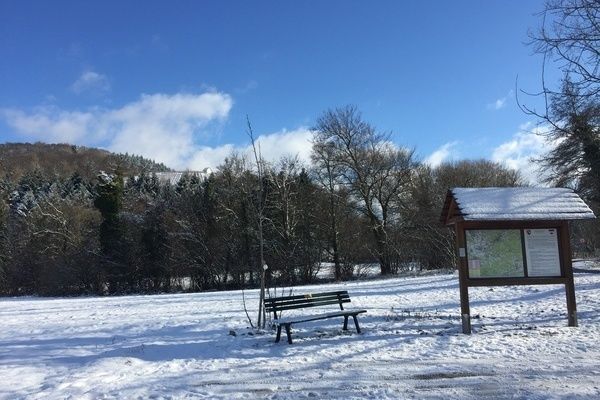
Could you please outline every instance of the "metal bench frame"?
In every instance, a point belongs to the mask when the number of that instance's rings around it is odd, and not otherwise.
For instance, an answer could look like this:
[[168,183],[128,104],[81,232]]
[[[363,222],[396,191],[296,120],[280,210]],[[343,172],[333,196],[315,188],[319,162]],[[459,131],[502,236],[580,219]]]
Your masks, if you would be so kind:
[[[358,321],[358,314],[365,313],[367,310],[344,310],[343,304],[352,302],[347,291],[336,291],[331,292],[316,293],[272,298],[265,299],[265,310],[270,313],[273,312],[273,325],[277,327],[276,342],[280,342],[282,326],[285,329],[287,337],[288,343],[292,345],[291,326],[295,324],[324,319],[340,317],[344,317],[343,330],[347,330],[349,316],[353,318],[357,333],[361,333]],[[281,312],[286,310],[310,308],[329,305],[338,304],[341,311],[332,312],[321,314],[305,316],[298,316],[287,318],[281,318]]]

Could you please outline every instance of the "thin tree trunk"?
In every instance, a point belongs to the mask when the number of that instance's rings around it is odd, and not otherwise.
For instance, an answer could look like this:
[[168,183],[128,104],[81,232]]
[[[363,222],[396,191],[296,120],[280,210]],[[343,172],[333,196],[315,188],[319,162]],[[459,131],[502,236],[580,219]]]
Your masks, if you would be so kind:
[[[265,275],[266,271],[265,267],[266,265],[264,259],[264,250],[263,231],[262,208],[259,217],[259,235],[260,257],[260,270],[259,272],[261,277],[260,286],[260,297],[257,324],[258,328],[264,328],[265,324],[265,314],[263,306],[264,301],[265,297]],[[261,186],[262,189],[262,183]]]
[[247,126],[248,134],[250,138],[257,168],[259,184],[259,188],[257,210],[259,222],[259,235],[260,257],[259,275],[261,280],[260,283],[260,291],[257,324],[258,329],[264,328],[266,323],[266,314],[264,309],[265,289],[265,282],[266,264],[264,260],[264,247],[263,232],[264,210],[264,204],[263,169],[263,160],[259,149],[257,150],[254,136],[251,124],[247,115]]
[[335,202],[332,194],[331,197],[330,203],[331,211],[331,227],[332,231],[331,234],[332,246],[334,265],[334,270],[335,280],[338,281],[342,278],[340,258],[339,256],[338,239],[337,222],[336,220],[337,216],[335,210]]

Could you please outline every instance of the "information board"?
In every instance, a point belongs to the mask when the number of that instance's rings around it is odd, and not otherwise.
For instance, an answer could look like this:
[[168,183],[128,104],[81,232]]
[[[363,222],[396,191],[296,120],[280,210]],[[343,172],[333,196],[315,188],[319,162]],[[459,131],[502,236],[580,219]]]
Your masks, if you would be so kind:
[[557,229],[550,228],[544,229],[524,229],[524,235],[528,275],[534,277],[546,277],[561,276],[560,259],[559,254]]
[[467,253],[469,273],[469,278],[478,278],[525,277],[524,268],[521,234],[519,229],[498,230],[492,229],[487,230],[466,230]]

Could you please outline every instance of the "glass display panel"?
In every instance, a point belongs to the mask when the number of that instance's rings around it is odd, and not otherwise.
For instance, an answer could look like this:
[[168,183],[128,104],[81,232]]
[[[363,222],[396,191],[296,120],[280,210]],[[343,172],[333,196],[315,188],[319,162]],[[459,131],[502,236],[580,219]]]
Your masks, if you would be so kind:
[[528,275],[534,277],[552,277],[561,276],[560,259],[559,255],[558,236],[557,229],[553,228],[547,228],[545,229],[525,229],[524,233],[527,262]]
[[520,229],[497,230],[491,229],[489,230],[466,230],[467,258],[470,278],[525,277],[521,234]]

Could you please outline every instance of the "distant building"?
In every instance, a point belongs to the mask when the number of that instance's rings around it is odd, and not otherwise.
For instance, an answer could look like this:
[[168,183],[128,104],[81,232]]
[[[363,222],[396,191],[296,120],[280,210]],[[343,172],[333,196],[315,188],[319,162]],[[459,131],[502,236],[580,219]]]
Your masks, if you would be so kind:
[[209,168],[205,168],[200,171],[185,171],[163,172],[158,172],[154,173],[161,184],[165,184],[168,183],[172,185],[177,184],[183,175],[186,174],[190,176],[195,176],[203,180],[208,178],[213,171]]
[[[210,168],[205,168],[200,171],[183,171],[161,172],[153,172],[152,175],[155,175],[161,184],[166,184],[175,185],[179,182],[183,175],[195,176],[203,180],[207,179],[213,172]],[[138,180],[138,176],[133,176],[134,181]],[[125,181],[128,179],[125,177]]]

